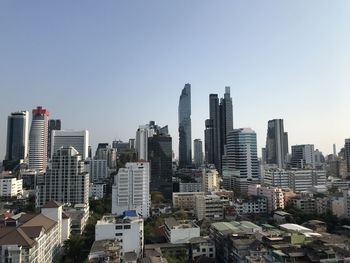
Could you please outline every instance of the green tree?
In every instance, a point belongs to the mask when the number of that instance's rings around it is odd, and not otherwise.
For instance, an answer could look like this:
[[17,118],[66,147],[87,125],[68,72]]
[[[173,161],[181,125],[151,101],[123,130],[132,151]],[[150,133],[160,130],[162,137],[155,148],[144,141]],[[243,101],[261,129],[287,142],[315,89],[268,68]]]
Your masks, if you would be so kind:
[[85,249],[85,238],[79,235],[71,235],[69,239],[64,242],[64,246],[63,247],[65,255],[63,262],[67,263],[74,262],[83,262],[86,257],[86,253],[82,253]]

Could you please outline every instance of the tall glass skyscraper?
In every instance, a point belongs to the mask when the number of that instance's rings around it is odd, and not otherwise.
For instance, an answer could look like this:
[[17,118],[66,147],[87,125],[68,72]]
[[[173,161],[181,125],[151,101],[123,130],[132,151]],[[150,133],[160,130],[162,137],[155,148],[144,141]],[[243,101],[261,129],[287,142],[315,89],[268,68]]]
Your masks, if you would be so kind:
[[191,127],[191,84],[186,84],[182,91],[179,102],[178,112],[179,118],[179,167],[185,167],[192,164],[192,150]]
[[267,164],[275,164],[280,168],[284,168],[286,163],[286,156],[288,153],[288,133],[284,131],[284,126],[283,119],[273,119],[268,122],[268,126],[266,144],[266,154],[265,158]]
[[259,182],[259,166],[257,154],[257,142],[256,133],[252,129],[248,128],[242,128],[240,129],[235,129],[228,133],[227,140],[227,151],[225,169],[237,172],[234,179],[234,187],[236,192],[244,195],[247,191],[248,185],[250,184]]
[[7,136],[6,154],[4,163],[5,169],[12,169],[19,161],[28,158],[28,125],[29,115],[28,111],[21,111],[19,112],[14,112],[8,117]]

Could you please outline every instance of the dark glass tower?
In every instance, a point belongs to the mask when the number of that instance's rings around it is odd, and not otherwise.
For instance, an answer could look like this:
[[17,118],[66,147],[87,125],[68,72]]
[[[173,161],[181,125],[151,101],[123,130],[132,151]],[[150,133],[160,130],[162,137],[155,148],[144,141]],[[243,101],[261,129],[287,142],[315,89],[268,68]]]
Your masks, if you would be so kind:
[[16,164],[18,164],[20,160],[26,159],[28,156],[28,125],[29,113],[26,111],[19,111],[21,112],[10,113],[12,114],[8,117],[6,155],[5,157],[4,164],[5,170],[12,170]]
[[172,140],[171,136],[167,133],[163,133],[160,131],[165,131],[168,129],[159,129],[153,136],[148,138],[148,156],[150,164],[150,172],[151,176],[150,191],[158,191],[162,193],[166,199],[171,199],[172,197]]
[[281,168],[285,167],[286,161],[286,156],[288,153],[288,133],[284,131],[284,126],[283,119],[276,119],[268,121],[268,126],[266,144],[266,164],[274,164]]
[[50,159],[51,155],[51,139],[52,131],[55,130],[61,130],[61,120],[59,119],[50,119],[48,123],[48,156]]
[[221,151],[221,156],[225,154],[225,149],[227,138],[227,134],[231,131],[233,130],[233,110],[232,99],[230,95],[230,87],[226,86],[228,87],[225,87],[225,91],[224,98],[221,99],[220,104],[220,133],[221,143],[220,147]]
[[188,166],[192,164],[192,150],[191,127],[191,84],[186,84],[182,91],[179,102],[178,112],[179,124],[179,166],[184,167]]

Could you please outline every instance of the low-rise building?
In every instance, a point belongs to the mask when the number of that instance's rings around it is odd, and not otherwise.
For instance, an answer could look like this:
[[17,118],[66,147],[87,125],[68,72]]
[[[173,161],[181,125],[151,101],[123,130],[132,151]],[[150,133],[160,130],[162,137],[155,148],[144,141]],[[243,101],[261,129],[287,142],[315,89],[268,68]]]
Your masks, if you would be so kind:
[[270,213],[275,210],[280,209],[284,209],[285,205],[283,191],[281,188],[268,186],[263,186],[259,184],[253,184],[248,186],[248,196],[256,196],[265,197],[267,202],[267,212]]
[[236,199],[233,203],[233,206],[236,214],[241,216],[248,215],[267,214],[267,201],[266,197],[252,196],[243,199],[241,198]]
[[137,258],[141,259],[143,254],[144,234],[144,222],[142,218],[137,215],[135,211],[125,211],[123,216],[109,215],[105,215],[102,219],[98,221],[95,227],[95,241],[106,240],[116,240],[120,242],[121,248],[121,254],[122,260],[126,253],[133,253],[137,254]]
[[120,243],[116,240],[98,240],[100,241],[95,241],[92,246],[90,252],[88,256],[89,263],[101,263],[99,262],[108,263],[120,263]]
[[[51,207],[48,205],[47,209],[44,213],[38,214],[29,214],[23,213],[10,217],[3,221],[3,225],[0,228],[0,261],[3,262],[24,263],[39,262],[48,263],[55,262],[60,253],[64,240],[62,230],[62,206],[55,207]],[[48,218],[50,217],[55,219]]]
[[195,210],[196,218],[199,220],[205,219],[214,220],[220,220],[224,219],[224,213],[225,207],[229,205],[229,201],[226,197],[221,197],[215,194],[210,194],[206,195],[200,195],[196,196],[195,205]]
[[174,218],[170,217],[172,218],[166,218],[164,224],[164,228],[165,236],[168,241],[169,242],[174,244],[183,243],[187,243],[191,238],[200,237],[200,227],[196,225],[193,221],[188,221],[181,220],[183,221],[178,221]]

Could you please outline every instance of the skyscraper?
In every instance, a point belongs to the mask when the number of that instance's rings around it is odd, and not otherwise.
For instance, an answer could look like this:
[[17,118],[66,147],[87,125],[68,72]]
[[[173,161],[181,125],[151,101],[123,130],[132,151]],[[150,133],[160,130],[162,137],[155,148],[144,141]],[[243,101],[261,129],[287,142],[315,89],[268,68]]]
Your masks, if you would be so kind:
[[50,169],[47,170],[38,186],[38,193],[36,203],[37,207],[42,207],[42,205],[51,200],[54,200],[62,203],[79,204],[89,205],[89,173],[84,170],[84,162],[80,154],[72,147],[62,147],[53,153]]
[[345,145],[344,147],[345,157],[347,168],[347,173],[349,177],[350,175],[350,137],[349,139],[345,139]]
[[220,105],[220,129],[221,135],[220,133],[221,143],[221,147],[220,145],[221,151],[221,156],[225,154],[225,147],[228,133],[233,130],[233,110],[232,99],[230,95],[230,87],[226,86],[228,87],[225,87],[225,91],[224,98],[221,98]]
[[136,146],[137,158],[140,162],[142,160],[144,161],[148,161],[148,145],[149,129],[149,125],[140,125],[136,133]]
[[243,128],[239,129],[235,129],[228,133],[227,140],[227,153],[225,157],[226,161],[224,166],[231,174],[235,174],[234,183],[234,188],[237,193],[245,195],[247,193],[247,189],[248,185],[259,182],[259,164],[257,154],[257,144],[256,133],[252,129],[248,128]]
[[214,163],[216,167],[220,172],[221,168],[221,141],[220,120],[220,112],[218,95],[216,94],[210,94],[209,97],[209,107],[210,119],[212,120],[213,126],[213,147],[214,147],[213,151],[214,159]]
[[303,169],[308,168],[315,168],[314,144],[306,144],[304,145],[294,145],[290,148],[292,148],[292,152],[291,163],[292,167],[297,168]]
[[7,129],[7,137],[6,154],[4,163],[5,169],[13,169],[16,164],[21,160],[28,158],[28,125],[29,115],[28,111],[21,111],[12,113],[8,118]]
[[134,210],[144,218],[148,218],[150,213],[150,191],[149,187],[150,181],[150,168],[148,162],[139,162],[135,163],[126,163],[125,168],[120,168],[117,175],[115,175],[114,184],[112,188],[112,214],[121,215],[128,210]]
[[86,159],[88,156],[89,137],[89,133],[87,130],[79,131],[56,130],[55,130],[52,130],[51,152],[52,156],[59,148],[72,146],[73,147],[77,150],[79,154],[81,154],[83,159]]
[[199,139],[195,139],[194,142],[194,163],[196,166],[197,167],[201,166],[203,163],[203,150],[202,141]]
[[48,120],[49,112],[45,109],[40,106],[36,107],[38,108],[32,110],[32,120],[30,133],[29,138],[29,167],[32,169],[44,171],[47,167],[47,163],[48,135]]
[[266,164],[275,164],[280,168],[284,168],[286,163],[285,160],[288,153],[288,133],[284,131],[283,119],[273,119],[268,122],[267,136],[266,143]]
[[191,127],[191,84],[186,84],[182,91],[179,101],[178,113],[179,123],[179,167],[185,167],[192,164],[192,150]]
[[51,141],[52,131],[55,130],[61,130],[61,120],[59,119],[50,119],[48,123],[48,157],[51,158]]
[[172,139],[165,128],[157,131],[153,136],[148,138],[148,155],[150,164],[151,178],[151,182],[150,186],[152,191],[157,191],[162,192],[165,198],[171,199],[172,195]]
[[213,120],[211,119],[207,119],[205,122],[205,133],[204,131],[205,139],[205,160],[207,164],[214,164],[214,129]]

